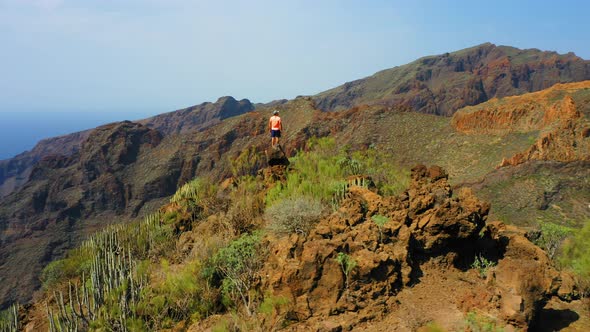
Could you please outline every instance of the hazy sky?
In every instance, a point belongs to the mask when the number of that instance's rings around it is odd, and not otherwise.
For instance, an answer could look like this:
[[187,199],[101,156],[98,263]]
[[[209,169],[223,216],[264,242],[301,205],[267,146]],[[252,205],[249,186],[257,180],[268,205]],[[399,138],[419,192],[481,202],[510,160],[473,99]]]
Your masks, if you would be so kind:
[[403,64],[422,56],[456,50],[489,41],[498,44],[557,51],[561,53],[572,51],[586,59],[590,59],[590,6],[587,1],[360,1],[334,0],[286,1],[90,0],[0,0],[0,130],[23,112],[71,112],[71,122],[92,113],[113,113],[108,119],[137,118],[214,100],[225,94],[260,102],[317,93],[348,81],[370,75],[379,70]]

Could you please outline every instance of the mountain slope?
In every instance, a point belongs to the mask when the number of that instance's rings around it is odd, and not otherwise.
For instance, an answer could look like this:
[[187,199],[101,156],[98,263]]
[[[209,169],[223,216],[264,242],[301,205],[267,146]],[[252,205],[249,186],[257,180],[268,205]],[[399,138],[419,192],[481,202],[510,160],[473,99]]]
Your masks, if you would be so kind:
[[590,61],[583,60],[572,53],[561,55],[554,52],[544,52],[534,49],[521,50],[516,48],[487,43],[474,47],[441,55],[424,57],[409,64],[381,71],[369,77],[354,81],[316,95],[314,99],[320,109],[332,111],[346,109],[363,104],[403,105],[410,110],[421,112],[448,116],[464,106],[474,105],[495,97],[501,97],[541,90],[561,82],[572,82],[590,79]]
[[[149,212],[161,205],[162,199],[174,193],[178,187],[198,175],[220,178],[231,176],[230,156],[238,156],[242,150],[254,145],[262,145],[266,140],[262,136],[266,129],[266,117],[258,112],[221,121],[215,117],[230,115],[223,113],[224,107],[212,109],[221,111],[212,117],[208,117],[210,128],[192,122],[192,130],[181,131],[177,134],[162,135],[159,131],[138,123],[126,122],[115,123],[99,127],[91,131],[78,150],[69,156],[59,155],[47,155],[31,167],[29,179],[21,188],[0,200],[0,288],[1,307],[15,300],[26,302],[30,300],[33,290],[39,287],[38,278],[42,267],[49,262],[62,256],[66,249],[76,246],[84,236],[113,222],[120,223]],[[304,114],[314,111],[308,100],[301,99],[292,102],[282,108],[293,114],[284,116],[285,120],[296,122],[295,117],[310,118]],[[187,115],[175,119],[180,126],[172,126],[167,121],[168,128],[180,128],[191,121],[182,122],[187,118],[196,115]],[[236,103],[241,107],[229,109],[238,112],[252,108],[248,102]],[[301,121],[298,125],[291,125],[290,130],[297,133],[297,127],[306,123]],[[217,105],[228,105],[226,97]],[[158,128],[160,122],[146,123]],[[201,104],[211,110],[211,103]]]
[[[497,204],[504,204],[503,192],[520,186],[520,182],[508,183],[503,176],[494,177],[496,167],[503,161],[526,151],[539,139],[540,127],[496,131],[491,128],[479,128],[477,133],[460,130],[449,117],[407,111],[407,105],[389,106],[380,104],[355,107],[342,112],[321,112],[312,98],[306,97],[254,107],[249,101],[224,97],[217,101],[143,120],[139,123],[123,122],[100,127],[93,131],[65,137],[64,152],[51,145],[25,157],[22,167],[11,173],[10,178],[26,175],[26,180],[0,201],[0,294],[2,307],[15,300],[27,302],[39,284],[38,275],[42,267],[50,261],[62,257],[66,250],[78,244],[84,236],[104,227],[108,223],[122,223],[153,211],[182,184],[196,176],[220,180],[239,173],[253,173],[265,165],[264,152],[269,143],[265,127],[273,107],[280,107],[285,126],[282,143],[289,157],[296,154],[311,137],[333,136],[340,147],[346,147],[352,151],[367,149],[386,156],[389,164],[408,169],[417,163],[438,164],[447,169],[453,185],[465,183],[485,193],[491,202],[493,213]],[[548,179],[556,179],[557,185],[550,188],[539,185],[530,191],[529,199],[550,202],[539,206],[576,206],[576,213],[568,215],[578,222],[589,215],[587,210],[578,210],[580,203],[590,200],[590,191],[587,183],[581,183],[563,196],[559,196],[578,168],[542,165]],[[562,89],[571,96],[581,121],[589,116],[590,101],[583,89],[567,88]],[[505,221],[531,225],[527,222],[545,213],[536,206],[527,206],[524,218]],[[529,59],[538,60],[537,51],[514,51],[520,62]],[[552,105],[553,101],[536,107],[543,112]],[[475,186],[488,174],[493,174],[481,187]],[[523,174],[530,174],[530,163],[525,161]],[[250,162],[245,168],[236,167],[243,160]],[[487,44],[491,54],[499,49]],[[512,107],[518,108],[522,104],[515,99]],[[568,68],[580,63],[572,60]],[[464,54],[471,54],[475,49],[468,49]],[[560,113],[564,108],[557,107],[554,111]],[[559,94],[560,102],[567,96]],[[557,55],[554,64],[561,63]],[[559,215],[550,209],[551,216]]]
[[[215,103],[207,102],[198,105],[148,118],[137,122],[159,131],[164,135],[168,135],[201,130],[211,126],[226,118],[244,113],[254,109],[254,105],[246,99],[238,101],[231,97],[221,97]],[[69,156],[78,151],[83,141],[87,140],[91,130],[85,131],[48,139],[42,140],[30,151],[26,151],[11,159],[0,161],[0,199],[18,189],[27,181],[33,166],[44,157],[61,155]]]

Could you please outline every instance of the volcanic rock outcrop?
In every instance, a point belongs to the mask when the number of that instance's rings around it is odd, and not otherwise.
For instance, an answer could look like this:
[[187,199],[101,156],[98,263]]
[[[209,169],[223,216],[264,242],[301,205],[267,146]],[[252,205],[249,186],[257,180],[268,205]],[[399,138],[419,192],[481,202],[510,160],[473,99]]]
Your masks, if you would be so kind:
[[[293,330],[298,328],[325,329],[326,320],[337,330],[351,328],[372,320],[377,331],[380,322],[396,324],[396,312],[403,313],[405,301],[404,292],[427,290],[436,302],[434,293],[457,286],[437,306],[448,306],[451,310],[467,312],[476,309],[491,313],[507,324],[520,328],[527,326],[547,299],[556,292],[559,285],[559,275],[552,267],[545,253],[531,243],[517,230],[499,223],[484,225],[490,205],[477,199],[469,189],[452,190],[447,180],[447,174],[439,167],[416,166],[412,171],[412,182],[408,190],[396,197],[383,197],[362,187],[350,187],[349,196],[342,203],[340,209],[321,221],[307,236],[293,234],[286,238],[271,238],[269,259],[262,272],[261,290],[287,298],[291,303],[286,317],[294,323]],[[477,256],[497,262],[497,266],[488,272],[484,283],[469,266]],[[385,217],[389,220],[381,226],[372,220],[376,217]],[[447,328],[456,328],[455,322],[446,322]],[[432,281],[431,275],[443,276],[441,280]],[[423,317],[433,319],[432,313],[425,312]],[[420,324],[405,327],[414,331]]]
[[521,164],[530,160],[552,160],[562,162],[582,161],[590,160],[590,123],[585,115],[577,106],[573,96],[587,104],[587,99],[590,94],[590,81],[573,83],[559,84],[545,90],[520,96],[508,97],[499,100],[495,99],[479,105],[464,108],[455,113],[451,122],[457,132],[475,135],[487,134],[502,135],[513,132],[526,133],[532,133],[539,132],[539,137],[526,151],[520,152],[508,158],[504,158],[499,167]]

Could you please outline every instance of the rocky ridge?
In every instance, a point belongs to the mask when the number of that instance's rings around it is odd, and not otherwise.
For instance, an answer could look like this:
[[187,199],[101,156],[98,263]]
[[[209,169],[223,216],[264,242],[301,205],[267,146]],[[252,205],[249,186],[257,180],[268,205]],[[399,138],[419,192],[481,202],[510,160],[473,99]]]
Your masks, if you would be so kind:
[[[136,122],[158,131],[164,136],[200,131],[217,124],[224,119],[254,110],[254,105],[246,99],[239,101],[230,96],[219,98],[215,103],[207,102],[172,112],[162,114]],[[36,163],[43,158],[61,156],[68,157],[77,152],[93,130],[85,131],[48,139],[42,140],[30,151],[25,152],[11,159],[0,161],[0,198],[4,197],[22,187],[29,179],[30,172]]]
[[364,104],[375,104],[403,106],[412,111],[449,116],[462,107],[479,104],[495,97],[502,97],[521,94],[545,89],[557,83],[574,82],[590,79],[590,62],[582,59],[571,53],[562,55],[554,52],[545,52],[535,49],[520,49],[486,43],[474,47],[450,53],[422,58],[409,64],[381,71],[369,77],[347,83],[314,96],[319,108],[328,111],[344,110]]
[[[359,330],[384,331],[412,331],[433,321],[450,330],[459,329],[465,312],[476,311],[500,318],[501,324],[512,330],[526,328],[534,319],[549,298],[557,294],[560,287],[560,276],[544,252],[526,239],[524,232],[499,222],[485,223],[490,205],[477,199],[469,189],[460,189],[454,193],[447,181],[447,175],[441,168],[418,166],[412,170],[412,181],[409,189],[397,197],[384,197],[364,188],[353,188],[339,210],[321,221],[307,236],[294,234],[289,237],[268,238],[269,258],[261,274],[260,288],[264,292],[287,298],[290,304],[285,315],[292,324],[286,329],[295,331],[312,330],[322,331]],[[481,276],[468,268],[476,257],[484,257],[498,264]],[[344,267],[335,259],[341,254],[347,255],[358,264],[347,276]],[[426,290],[429,296],[418,307],[411,306],[418,300],[407,298],[408,292],[420,293]],[[389,221],[380,227],[370,219],[376,215],[386,216]],[[440,292],[444,292],[443,303],[435,303],[437,310],[432,310],[433,303],[427,302],[440,300]]]
[[576,83],[558,84],[548,89],[538,92],[517,96],[491,100],[476,106],[467,107],[454,114],[451,122],[454,128],[459,132],[476,135],[487,133],[498,135],[514,132],[539,132],[539,137],[527,150],[506,158],[500,163],[498,167],[513,166],[532,160],[551,160],[563,162],[582,161],[590,160],[590,122],[584,113],[580,110],[572,96],[582,99],[590,95],[590,81]]

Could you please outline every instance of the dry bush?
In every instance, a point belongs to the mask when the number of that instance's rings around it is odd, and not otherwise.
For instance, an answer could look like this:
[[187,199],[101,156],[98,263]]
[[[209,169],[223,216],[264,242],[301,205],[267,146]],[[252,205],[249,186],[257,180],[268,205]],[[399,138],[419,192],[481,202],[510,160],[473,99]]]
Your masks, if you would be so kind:
[[325,209],[320,200],[318,199],[306,196],[290,198],[281,200],[266,209],[265,215],[265,219],[269,224],[269,228],[274,231],[280,233],[300,233],[306,235],[311,229],[320,219]]

